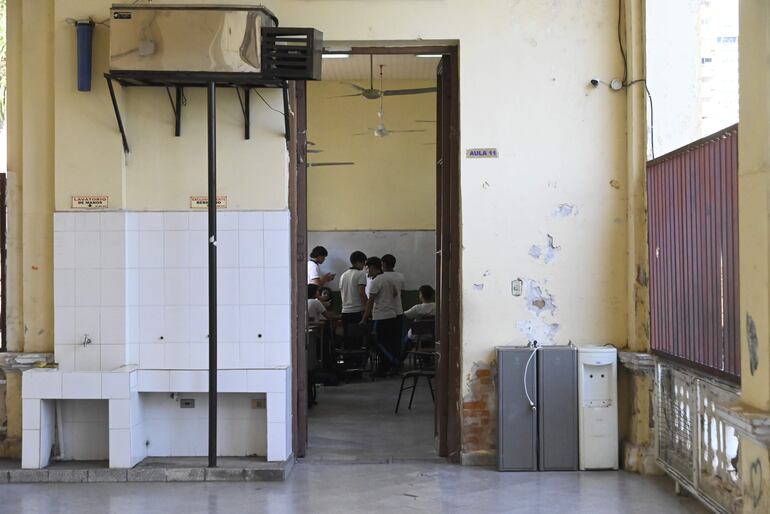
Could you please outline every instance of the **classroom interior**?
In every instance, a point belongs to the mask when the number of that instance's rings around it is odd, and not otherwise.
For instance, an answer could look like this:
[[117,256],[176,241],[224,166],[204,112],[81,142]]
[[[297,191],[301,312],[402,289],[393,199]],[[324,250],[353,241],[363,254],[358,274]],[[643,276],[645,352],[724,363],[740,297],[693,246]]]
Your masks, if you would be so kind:
[[[436,288],[436,74],[440,55],[371,55],[324,56],[322,81],[308,83],[307,104],[308,117],[307,236],[308,255],[315,246],[323,246],[329,252],[320,270],[336,275],[328,285],[332,292],[331,314],[341,313],[340,275],[351,267],[350,254],[358,249],[369,257],[390,254],[396,257],[395,270],[403,274],[402,306],[405,311],[419,302],[418,291],[423,284]],[[365,336],[347,335],[340,320],[325,321],[325,328],[309,327],[308,387],[309,393],[307,460],[377,462],[395,459],[435,459],[435,386],[435,319],[421,319],[426,329],[413,353],[402,353],[403,365],[383,377],[375,376],[377,361],[376,336],[368,325]],[[407,333],[412,321],[404,320],[401,337]],[[363,90],[386,92],[371,94]]]

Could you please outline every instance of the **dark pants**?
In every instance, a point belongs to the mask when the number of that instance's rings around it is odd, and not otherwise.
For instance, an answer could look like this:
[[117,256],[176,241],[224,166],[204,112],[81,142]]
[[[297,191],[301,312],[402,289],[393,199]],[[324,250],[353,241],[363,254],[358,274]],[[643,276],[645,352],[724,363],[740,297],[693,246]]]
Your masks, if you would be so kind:
[[379,320],[375,320],[374,324],[376,335],[377,349],[381,356],[381,364],[382,368],[378,371],[384,372],[389,370],[391,366],[400,363],[401,327],[398,318],[394,318]]
[[362,319],[363,311],[352,313],[342,313],[341,316],[346,335],[347,335],[347,326],[354,324],[358,324]]

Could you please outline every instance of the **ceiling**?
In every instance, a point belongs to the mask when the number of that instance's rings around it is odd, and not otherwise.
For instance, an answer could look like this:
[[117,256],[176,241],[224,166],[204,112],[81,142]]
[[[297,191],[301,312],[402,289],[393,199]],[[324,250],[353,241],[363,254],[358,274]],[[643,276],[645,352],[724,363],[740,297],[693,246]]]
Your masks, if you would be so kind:
[[[438,57],[433,58],[417,57],[413,55],[373,55],[375,83],[379,80],[379,64],[384,65],[383,75],[386,80],[435,80],[437,66],[439,61]],[[322,80],[343,81],[358,80],[369,81],[370,71],[370,55],[351,55],[347,58],[323,58],[322,69]]]

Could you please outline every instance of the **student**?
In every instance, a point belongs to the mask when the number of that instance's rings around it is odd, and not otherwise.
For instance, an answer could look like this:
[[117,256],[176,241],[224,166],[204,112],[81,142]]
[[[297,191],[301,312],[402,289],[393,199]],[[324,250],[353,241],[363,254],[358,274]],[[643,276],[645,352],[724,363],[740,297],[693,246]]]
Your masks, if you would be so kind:
[[401,327],[398,322],[396,302],[400,295],[394,282],[383,273],[381,260],[376,257],[369,257],[366,262],[367,273],[372,279],[369,295],[361,323],[365,324],[371,317],[376,335],[377,348],[381,356],[380,363],[380,368],[376,371],[375,376],[384,376],[392,367],[400,364],[398,357],[400,350]]
[[360,322],[367,302],[367,297],[365,293],[365,289],[367,282],[367,273],[363,271],[367,258],[363,252],[359,251],[354,251],[350,256],[351,267],[342,274],[340,280],[340,289],[342,301],[342,319],[344,326]]
[[[423,285],[419,288],[418,297],[420,302],[411,308],[404,312],[404,317],[412,321],[428,318],[435,317],[436,308],[434,299],[435,295],[434,289],[429,285]],[[416,336],[413,336],[411,328],[402,341],[402,358],[406,356],[406,352],[411,349],[416,341]]]
[[323,286],[318,288],[318,297],[321,302],[327,310],[332,308],[333,300],[333,293],[331,289],[327,286]]
[[325,260],[328,255],[328,251],[322,246],[317,246],[312,249],[308,263],[308,276],[307,278],[308,284],[314,284],[320,286],[322,286],[330,282],[334,279],[335,275],[331,273],[321,274],[320,266]]
[[403,327],[403,313],[402,292],[405,286],[405,278],[402,273],[395,271],[396,259],[392,254],[387,254],[382,256],[381,261],[382,261],[383,271],[389,279],[395,283],[398,293],[398,298],[396,302],[397,310],[397,316],[399,324]]
[[327,310],[319,298],[319,287],[314,284],[308,284],[307,287],[307,317],[309,322],[320,322],[333,319],[333,314]]

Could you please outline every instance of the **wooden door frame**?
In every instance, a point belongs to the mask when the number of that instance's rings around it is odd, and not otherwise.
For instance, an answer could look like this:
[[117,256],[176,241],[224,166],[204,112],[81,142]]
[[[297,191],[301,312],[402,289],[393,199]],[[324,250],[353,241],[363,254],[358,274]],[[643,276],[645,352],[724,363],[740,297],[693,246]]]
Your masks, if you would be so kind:
[[[438,452],[440,456],[447,457],[452,461],[459,462],[461,449],[461,360],[462,350],[461,339],[460,236],[461,210],[460,188],[459,61],[459,54],[457,45],[440,46],[352,46],[350,54],[441,54],[449,57],[450,78],[449,99],[451,109],[445,127],[449,135],[449,163],[441,184],[437,184],[437,205],[442,194],[448,208],[440,219],[442,226],[435,231],[449,238],[444,242],[448,248],[449,289],[451,296],[442,318],[450,320],[442,332],[447,340],[445,365],[447,382],[446,395],[439,395],[437,409]],[[297,127],[307,127],[306,90],[303,85],[290,90],[290,104],[292,111],[289,139],[289,207],[291,215],[292,267],[292,385],[294,393],[293,438],[293,450],[296,457],[304,456],[307,441],[306,418],[307,392],[306,377],[299,377],[297,371],[304,368],[306,300],[307,218],[307,166],[305,160],[306,133]]]

